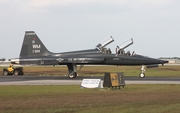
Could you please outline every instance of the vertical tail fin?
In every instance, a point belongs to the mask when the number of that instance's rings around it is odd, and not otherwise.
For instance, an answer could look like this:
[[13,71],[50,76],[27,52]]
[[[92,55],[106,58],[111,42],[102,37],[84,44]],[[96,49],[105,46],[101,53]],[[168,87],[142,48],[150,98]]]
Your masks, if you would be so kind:
[[50,53],[38,37],[34,31],[26,31],[25,34],[24,39],[21,50],[20,55],[20,57],[24,57],[37,56],[46,56],[51,54],[51,51]]

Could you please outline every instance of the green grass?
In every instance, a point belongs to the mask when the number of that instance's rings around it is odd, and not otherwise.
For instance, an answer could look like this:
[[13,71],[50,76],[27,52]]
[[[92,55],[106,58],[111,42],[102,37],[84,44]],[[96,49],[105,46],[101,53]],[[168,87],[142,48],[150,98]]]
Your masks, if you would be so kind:
[[124,88],[119,90],[120,89],[112,89],[108,90],[107,88],[101,89],[81,89],[80,86],[21,86],[0,86],[0,112],[3,113],[25,113],[23,112],[30,113],[102,113],[106,112],[117,113],[121,112],[124,113],[170,113],[168,112],[175,113],[179,113],[180,107],[180,85],[167,85],[128,85]]

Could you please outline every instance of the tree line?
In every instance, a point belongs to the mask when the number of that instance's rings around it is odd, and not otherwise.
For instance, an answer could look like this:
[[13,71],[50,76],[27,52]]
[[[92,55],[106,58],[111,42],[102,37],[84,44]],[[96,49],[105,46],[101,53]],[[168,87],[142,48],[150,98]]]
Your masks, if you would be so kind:
[[6,59],[5,58],[1,58],[0,61],[6,61]]
[[180,58],[178,57],[160,57],[160,59],[176,59],[180,60]]

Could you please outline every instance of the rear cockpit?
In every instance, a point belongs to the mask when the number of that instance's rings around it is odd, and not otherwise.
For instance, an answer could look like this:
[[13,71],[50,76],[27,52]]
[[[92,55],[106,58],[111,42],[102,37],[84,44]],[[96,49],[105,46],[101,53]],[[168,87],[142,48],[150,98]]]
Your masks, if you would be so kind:
[[101,52],[107,54],[111,54],[112,52],[110,48],[101,48]]

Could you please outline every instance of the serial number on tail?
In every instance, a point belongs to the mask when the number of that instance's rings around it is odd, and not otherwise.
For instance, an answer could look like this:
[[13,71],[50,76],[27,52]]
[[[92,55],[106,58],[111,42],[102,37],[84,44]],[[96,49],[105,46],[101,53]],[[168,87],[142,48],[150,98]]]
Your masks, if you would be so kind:
[[40,53],[40,50],[32,50],[32,53]]

